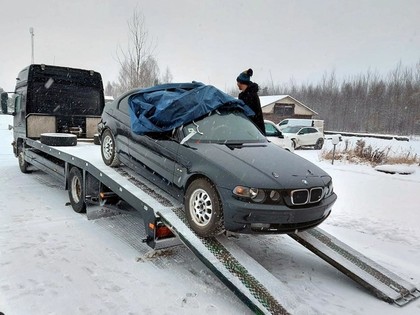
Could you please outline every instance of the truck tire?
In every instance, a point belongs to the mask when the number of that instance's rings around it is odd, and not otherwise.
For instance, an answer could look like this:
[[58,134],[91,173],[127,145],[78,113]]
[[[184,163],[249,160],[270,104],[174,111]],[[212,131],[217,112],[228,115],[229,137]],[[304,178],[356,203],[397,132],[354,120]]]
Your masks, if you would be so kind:
[[24,157],[24,153],[21,147],[20,149],[19,147],[18,152],[18,159],[19,167],[22,173],[30,173],[30,170],[29,172],[28,168],[30,164],[29,163],[25,161]]
[[41,143],[52,146],[76,146],[77,144],[77,136],[73,134],[63,133],[44,133],[40,135],[40,139]]
[[101,140],[101,152],[102,158],[105,164],[109,166],[114,167],[118,166],[120,164],[116,150],[116,146],[115,139],[112,133],[109,129],[107,129],[103,132]]
[[222,207],[220,199],[214,185],[208,180],[203,177],[192,182],[187,189],[185,197],[185,210],[187,221],[194,232],[201,237],[207,237],[214,236],[224,231]]
[[86,212],[85,194],[83,184],[83,179],[81,171],[76,167],[72,167],[70,170],[68,180],[68,189],[69,199],[72,207],[74,211],[78,213],[82,213]]

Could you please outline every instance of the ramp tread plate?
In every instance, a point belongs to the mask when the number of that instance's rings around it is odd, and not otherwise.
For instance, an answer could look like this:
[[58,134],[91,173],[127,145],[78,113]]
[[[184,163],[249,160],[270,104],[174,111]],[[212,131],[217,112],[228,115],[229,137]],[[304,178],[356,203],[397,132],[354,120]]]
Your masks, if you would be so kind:
[[180,209],[173,211],[169,209],[162,209],[159,214],[169,227],[180,237],[181,241],[195,253],[199,259],[205,263],[228,287],[254,311],[258,314],[266,313],[271,314],[290,314],[253,275],[249,273],[247,269],[214,237],[206,238],[200,238],[192,231],[178,215],[184,212]]
[[294,234],[290,234],[290,236],[357,282],[374,293],[380,298],[388,302],[403,305],[416,298],[416,295],[412,293],[417,290],[415,286],[375,262],[349,246],[345,244],[326,232],[319,228],[316,228]]

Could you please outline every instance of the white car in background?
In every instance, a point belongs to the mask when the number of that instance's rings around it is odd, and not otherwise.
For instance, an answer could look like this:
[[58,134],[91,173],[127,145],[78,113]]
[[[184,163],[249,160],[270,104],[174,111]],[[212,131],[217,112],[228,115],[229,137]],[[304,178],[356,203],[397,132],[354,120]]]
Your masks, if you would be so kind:
[[300,147],[311,146],[318,150],[322,149],[324,142],[324,134],[318,129],[314,127],[296,126],[290,126],[283,129],[282,130],[283,135],[291,139],[293,143],[295,149]]
[[295,151],[294,150],[294,146],[292,140],[289,138],[284,136],[282,132],[277,125],[273,122],[269,120],[264,120],[265,127],[266,137],[269,141],[291,152]]

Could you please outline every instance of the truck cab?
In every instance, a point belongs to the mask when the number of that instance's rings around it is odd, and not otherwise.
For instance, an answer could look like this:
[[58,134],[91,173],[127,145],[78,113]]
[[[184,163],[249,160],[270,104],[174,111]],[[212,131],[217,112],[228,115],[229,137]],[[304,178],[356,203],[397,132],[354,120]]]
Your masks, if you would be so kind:
[[15,156],[18,156],[25,144],[25,139],[39,139],[42,133],[68,133],[75,134],[79,138],[93,138],[97,131],[97,127],[104,105],[103,85],[101,75],[96,71],[38,64],[32,64],[20,71],[17,77],[15,91],[11,93],[1,92],[1,105],[2,113],[13,115],[13,128],[14,140],[12,144]]

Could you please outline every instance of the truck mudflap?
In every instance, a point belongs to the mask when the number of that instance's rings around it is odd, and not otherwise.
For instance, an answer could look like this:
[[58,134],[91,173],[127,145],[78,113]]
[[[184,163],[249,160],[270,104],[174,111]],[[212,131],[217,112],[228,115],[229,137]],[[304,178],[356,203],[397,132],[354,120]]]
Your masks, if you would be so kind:
[[420,290],[413,285],[362,254],[321,229],[319,227],[288,235],[317,255],[371,292],[379,298],[387,302],[402,306],[420,297]]

